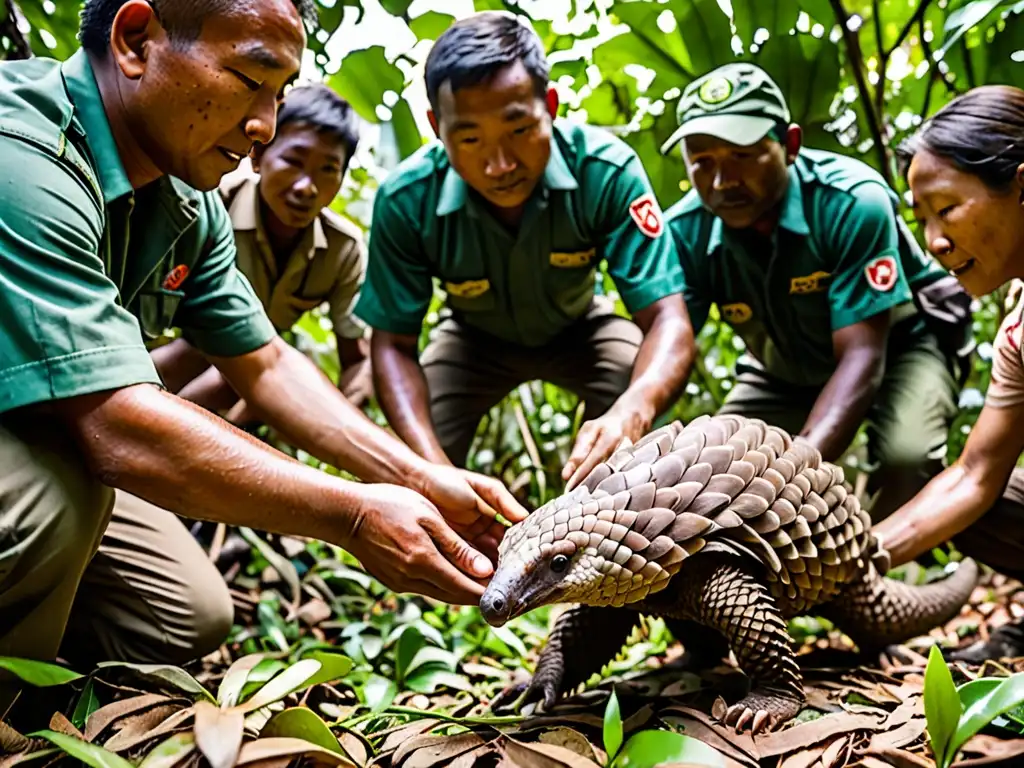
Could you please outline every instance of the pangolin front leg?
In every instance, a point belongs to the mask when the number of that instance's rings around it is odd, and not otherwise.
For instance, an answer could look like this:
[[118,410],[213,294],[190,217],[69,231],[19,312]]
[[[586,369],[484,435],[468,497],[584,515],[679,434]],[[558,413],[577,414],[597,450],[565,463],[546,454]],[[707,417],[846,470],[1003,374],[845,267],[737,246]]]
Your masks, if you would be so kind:
[[714,555],[694,557],[682,587],[681,601],[692,605],[690,609],[700,623],[723,634],[736,657],[739,668],[752,680],[752,690],[748,695],[722,713],[713,713],[740,731],[749,726],[754,733],[777,727],[798,714],[805,700],[801,676],[784,619],[767,589],[756,578],[753,571],[736,558]]
[[517,711],[529,703],[541,701],[544,709],[551,710],[560,697],[587,680],[617,655],[640,619],[640,615],[635,611],[627,609],[578,605],[568,609],[559,617],[539,658],[536,669],[529,683],[512,686],[502,692],[490,706],[493,712],[510,709]]

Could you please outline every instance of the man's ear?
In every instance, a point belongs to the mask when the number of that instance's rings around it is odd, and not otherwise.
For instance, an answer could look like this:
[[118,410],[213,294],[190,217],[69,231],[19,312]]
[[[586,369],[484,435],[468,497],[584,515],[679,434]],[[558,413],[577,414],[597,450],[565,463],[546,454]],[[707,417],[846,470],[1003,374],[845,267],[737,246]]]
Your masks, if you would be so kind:
[[1020,191],[1019,202],[1024,205],[1024,162],[1018,166],[1016,173],[1016,182]]
[[432,109],[428,109],[427,114],[428,120],[436,136],[440,137],[439,129],[438,124],[435,113]]
[[802,144],[802,128],[796,124],[792,124],[787,128],[785,146],[787,158],[787,164],[792,164],[796,159]]
[[547,89],[546,98],[546,103],[549,115],[554,120],[557,116],[558,108],[560,104],[560,101],[556,90],[552,87]]
[[144,0],[128,0],[118,11],[113,21],[110,36],[110,51],[118,67],[127,79],[134,80],[141,78],[145,71],[150,45],[154,40],[166,36],[152,6]]

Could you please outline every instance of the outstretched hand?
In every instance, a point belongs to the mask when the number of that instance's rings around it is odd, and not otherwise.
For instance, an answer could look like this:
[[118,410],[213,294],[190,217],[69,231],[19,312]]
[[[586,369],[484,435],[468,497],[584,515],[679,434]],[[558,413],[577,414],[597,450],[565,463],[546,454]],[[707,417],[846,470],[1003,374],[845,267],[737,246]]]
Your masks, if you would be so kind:
[[562,471],[562,478],[567,481],[566,490],[572,490],[600,463],[611,456],[621,445],[634,443],[643,436],[649,425],[649,421],[635,412],[627,412],[623,415],[610,411],[603,416],[584,423],[581,427],[571,454]]

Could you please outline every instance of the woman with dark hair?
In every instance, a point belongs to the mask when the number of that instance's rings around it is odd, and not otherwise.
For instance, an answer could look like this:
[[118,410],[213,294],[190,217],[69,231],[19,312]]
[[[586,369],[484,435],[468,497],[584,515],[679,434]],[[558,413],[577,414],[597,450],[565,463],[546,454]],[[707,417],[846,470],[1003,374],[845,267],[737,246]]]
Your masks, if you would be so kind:
[[[1003,85],[975,88],[951,102],[931,118],[898,151],[913,198],[913,206],[929,251],[975,298],[987,295],[1015,278],[1024,278],[1024,90]],[[965,553],[1014,578],[1024,578],[1024,469],[1015,468],[1024,446],[1024,362],[1021,339],[1024,303],[1022,299],[1000,326],[994,345],[993,369],[984,407],[959,459],[930,482],[917,496],[875,527],[897,566],[949,540]],[[947,655],[951,658],[978,663],[987,658],[1024,655],[1024,621],[1001,627],[987,640]]]

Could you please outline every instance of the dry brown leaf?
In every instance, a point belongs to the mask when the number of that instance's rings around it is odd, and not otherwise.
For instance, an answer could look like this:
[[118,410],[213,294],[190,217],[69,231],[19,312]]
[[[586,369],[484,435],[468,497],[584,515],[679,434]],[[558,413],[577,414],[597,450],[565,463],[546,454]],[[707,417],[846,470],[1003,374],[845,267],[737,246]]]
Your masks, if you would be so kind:
[[[446,767],[449,768],[475,768],[479,762],[497,753],[494,741],[462,754]],[[488,760],[482,764],[490,765],[492,761]]]
[[195,718],[194,733],[197,746],[213,768],[232,768],[238,758],[242,743],[244,723],[244,714],[237,710],[225,710],[206,700],[198,700],[195,705]]
[[926,727],[925,717],[916,717],[900,725],[892,730],[872,734],[869,750],[888,748],[899,748],[909,745],[922,736]]
[[554,745],[568,749],[582,756],[603,764],[604,760],[602,758],[603,750],[599,756],[594,746],[582,733],[567,727],[558,727],[546,730],[539,735],[538,742]]
[[302,605],[296,614],[298,619],[308,626],[315,626],[332,618],[332,607],[320,598],[314,598],[303,605]]
[[824,768],[833,768],[838,765],[845,764],[844,753],[848,754],[850,748],[851,738],[848,736],[843,736],[833,741],[824,751],[820,760]]
[[173,701],[171,697],[160,694],[146,694],[139,696],[119,700],[106,705],[96,710],[86,721],[85,737],[87,741],[93,742],[109,725],[120,719],[161,703]]
[[[465,732],[447,737],[436,737],[440,740],[433,745],[422,747],[414,751],[406,761],[402,764],[404,768],[431,768],[439,764],[446,764],[453,759],[467,752],[488,744],[479,734],[472,732]],[[400,764],[396,758],[395,765]]]
[[891,768],[890,764],[883,761],[875,757],[870,756],[861,758],[859,763],[857,764],[858,768]]
[[396,766],[400,764],[415,751],[422,749],[435,748],[461,736],[469,735],[478,741],[473,746],[478,746],[484,739],[478,734],[471,732],[467,734],[460,734],[456,736],[431,735],[427,734],[417,736],[401,744],[392,757],[392,764]]
[[364,742],[358,736],[346,731],[342,731],[338,736],[339,741],[348,756],[360,767],[365,766],[369,758],[369,753]]
[[[163,736],[169,736],[176,730],[183,727],[194,715],[194,709],[190,707],[160,720],[159,724],[147,730],[137,731],[135,727],[127,726],[103,744],[106,749],[117,752],[129,750],[151,739]],[[138,716],[140,727],[145,725],[143,718],[154,714],[150,712]]]
[[820,759],[824,751],[824,748],[813,748],[798,751],[785,757],[778,768],[809,768],[820,765]]
[[819,744],[834,737],[860,730],[877,731],[885,728],[886,718],[865,714],[856,715],[844,712],[826,715],[815,720],[757,737],[757,745],[761,758],[784,755],[799,749]]
[[[985,734],[980,734],[971,738],[964,746],[960,758],[955,764],[958,768],[970,766],[991,765],[1016,757],[1024,755],[1024,739],[1002,739]],[[967,755],[979,755],[968,759]]]
[[410,724],[399,727],[385,737],[384,741],[378,751],[383,754],[393,751],[412,738],[421,734],[437,725],[441,721],[429,719],[420,720]]
[[125,749],[122,745],[148,733],[173,717],[181,718],[183,712],[192,713],[192,707],[183,708],[179,703],[162,704],[134,715],[130,715],[115,722],[113,726],[116,732],[105,741],[104,747],[116,752]]
[[651,718],[654,710],[651,705],[645,705],[630,717],[623,721],[623,732],[627,735],[647,724]]
[[568,749],[549,744],[519,742],[505,736],[500,747],[511,763],[519,768],[600,768],[599,764]]
[[891,768],[935,768],[935,762],[901,749],[883,749],[871,754],[881,760]]
[[268,737],[245,743],[241,748],[236,766],[248,765],[252,768],[269,768],[280,765],[282,760],[289,762],[299,757],[306,757],[313,765],[326,766],[341,766],[345,768],[355,768],[354,764],[343,756],[315,745],[302,739],[290,737]]
[[734,729],[719,722],[703,711],[693,708],[675,705],[659,711],[659,717],[671,716],[679,720],[685,729],[685,733],[706,743],[738,763],[755,768],[759,768],[760,745],[755,743],[749,732],[736,733]]
[[54,712],[50,719],[49,726],[50,730],[80,739],[84,739],[84,735],[68,720],[66,716],[59,712]]
[[0,719],[0,751],[4,754],[12,754],[22,752],[32,748],[36,741],[23,735]]

